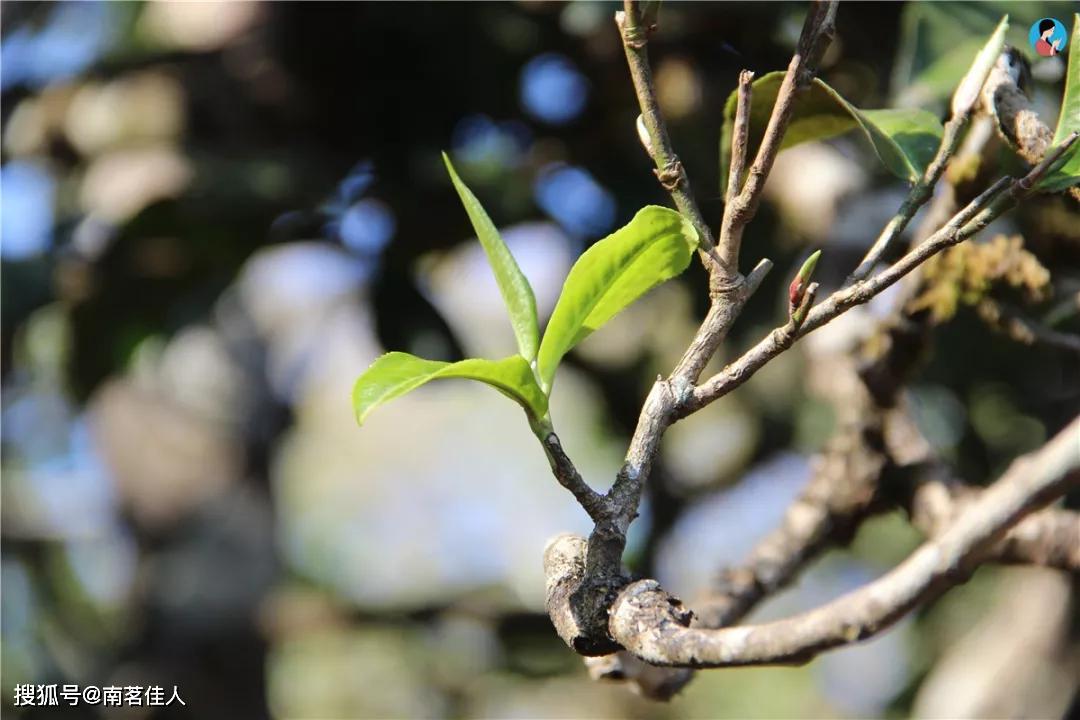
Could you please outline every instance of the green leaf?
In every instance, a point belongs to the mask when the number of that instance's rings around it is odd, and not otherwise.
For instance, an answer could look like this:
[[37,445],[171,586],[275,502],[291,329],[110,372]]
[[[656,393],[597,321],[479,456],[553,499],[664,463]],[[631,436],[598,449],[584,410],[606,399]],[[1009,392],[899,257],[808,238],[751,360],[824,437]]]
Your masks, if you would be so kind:
[[[1074,19],[1069,52],[1066,85],[1057,126],[1052,144],[1057,147],[1071,132],[1080,131],[1080,14],[1074,14]],[[1080,183],[1080,140],[1070,149],[1061,163],[1036,186],[1040,190],[1051,192],[1063,191]]]
[[391,352],[380,357],[359,377],[353,388],[352,401],[358,424],[362,424],[376,407],[409,392],[432,380],[446,378],[462,378],[476,380],[490,385],[519,404],[535,419],[543,418],[547,412],[547,398],[537,384],[529,362],[517,355],[496,361],[481,359],[469,359],[453,363],[427,360],[402,352]]
[[1074,14],[1065,89],[1057,126],[1052,143],[1056,145],[1072,132],[1080,130],[1080,14]]
[[[822,80],[816,79],[797,99],[789,127],[782,142],[781,150],[807,141],[827,139],[855,129],[861,130],[886,168],[897,177],[909,180],[917,180],[932,159],[939,145],[943,130],[937,117],[921,109],[858,110]],[[760,143],[785,72],[772,72],[754,81],[750,115],[750,146],[754,147]],[[722,183],[726,182],[737,95],[733,91],[726,103],[720,145]]]
[[564,355],[578,343],[655,286],[681,273],[687,266],[698,243],[697,233],[680,214],[668,208],[649,205],[638,212],[628,224],[586,250],[570,270],[540,346],[537,367],[542,386],[549,392],[555,371]]
[[454,169],[448,156],[443,152],[443,158],[452,181],[459,195],[492,268],[500,291],[508,310],[521,355],[530,362],[536,358],[539,339],[539,330],[535,298],[531,287],[494,225],[476,197],[461,180]]

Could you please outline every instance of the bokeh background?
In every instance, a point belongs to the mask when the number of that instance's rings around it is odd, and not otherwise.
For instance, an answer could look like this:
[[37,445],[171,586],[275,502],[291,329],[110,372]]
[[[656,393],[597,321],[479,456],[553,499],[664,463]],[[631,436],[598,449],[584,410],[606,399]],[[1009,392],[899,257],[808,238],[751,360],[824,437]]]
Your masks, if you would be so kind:
[[[649,203],[667,204],[635,135],[636,106],[609,3],[2,3],[2,688],[5,717],[49,717],[49,710],[11,707],[15,683],[178,686],[187,707],[116,712],[115,717],[259,718],[264,717],[890,717],[953,712],[966,697],[1006,690],[1034,717],[1058,717],[1076,706],[1075,582],[1051,572],[991,568],[878,639],[798,667],[705,672],[668,706],[590,680],[543,614],[542,546],[556,532],[588,530],[587,517],[556,483],[517,408],[481,385],[438,383],[379,410],[361,432],[348,404],[352,380],[387,348],[439,359],[508,354],[513,341],[495,285],[438,155],[445,148],[503,232],[548,313],[575,256]],[[815,388],[814,353],[833,350],[887,309],[884,302],[856,311],[772,363],[743,388],[668,432],[627,560],[688,597],[771,528],[809,475],[810,459],[830,435],[836,413]],[[1067,354],[1009,343],[964,309],[934,337],[934,350],[912,388],[919,419],[937,447],[969,481],[986,482],[1019,453],[1036,447],[1078,407],[1080,379]],[[720,352],[728,358],[784,317],[784,283],[811,247],[826,247],[819,275],[834,284],[850,269],[905,193],[854,135],[785,151],[744,245],[745,264],[768,255],[777,265]],[[942,114],[953,85],[1003,12],[1011,12],[1018,46],[1037,17],[1069,18],[1075,3],[844,3],[822,76],[859,107],[920,106]],[[717,145],[723,103],[743,66],[761,73],[786,67],[806,7],[787,3],[665,4],[651,50],[660,101],[706,216],[719,221]],[[678,359],[705,307],[704,274],[697,268],[651,294],[572,353],[556,387],[553,415],[567,449],[594,486],[613,479],[649,383]],[[880,575],[920,541],[899,515],[867,524],[849,549],[834,552],[756,617],[806,609]],[[1075,206],[1045,199],[1001,226],[1072,247],[1053,278],[1075,294],[1080,280]],[[1033,65],[1033,99],[1045,118],[1056,118],[1065,65],[1057,57]],[[53,708],[56,717],[113,717],[102,708]]]

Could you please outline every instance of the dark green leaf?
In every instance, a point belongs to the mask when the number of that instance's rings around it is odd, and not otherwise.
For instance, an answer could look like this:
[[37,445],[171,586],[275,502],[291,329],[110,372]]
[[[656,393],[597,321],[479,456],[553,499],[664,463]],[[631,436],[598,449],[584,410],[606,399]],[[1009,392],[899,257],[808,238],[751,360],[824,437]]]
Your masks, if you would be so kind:
[[363,423],[372,410],[385,403],[409,392],[432,380],[444,378],[464,378],[483,382],[495,388],[521,405],[535,419],[543,418],[547,412],[547,399],[537,384],[529,362],[518,354],[498,361],[480,359],[469,359],[453,363],[427,360],[403,352],[391,352],[380,357],[359,377],[354,386],[352,396],[354,411],[359,424]]
[[[864,133],[872,144],[876,153],[888,170],[897,177],[913,181],[921,177],[934,156],[940,144],[943,130],[940,122],[936,116],[926,111],[914,109],[889,109],[860,111],[849,105],[849,110],[859,123]],[[837,102],[843,100],[836,94]]]
[[698,242],[697,232],[678,213],[668,208],[649,206],[640,210],[628,224],[586,250],[571,269],[542,340],[537,363],[541,384],[549,393],[555,371],[564,355],[574,346],[652,288],[682,272],[688,265]]
[[[815,80],[798,98],[788,130],[781,145],[781,150],[808,141],[831,138],[854,129],[861,130],[886,168],[898,177],[912,181],[919,177],[936,152],[942,135],[942,126],[935,116],[923,110],[858,110],[839,95],[835,90],[819,79]],[[784,72],[773,72],[754,81],[750,115],[750,146],[754,147],[760,143],[783,78]],[[721,178],[726,182],[737,94],[732,93],[727,100],[720,144],[721,162]]]
[[487,214],[475,196],[460,179],[445,152],[443,156],[448,171],[493,270],[498,286],[508,310],[521,355],[531,362],[536,356],[539,339],[539,331],[535,298],[531,287]]

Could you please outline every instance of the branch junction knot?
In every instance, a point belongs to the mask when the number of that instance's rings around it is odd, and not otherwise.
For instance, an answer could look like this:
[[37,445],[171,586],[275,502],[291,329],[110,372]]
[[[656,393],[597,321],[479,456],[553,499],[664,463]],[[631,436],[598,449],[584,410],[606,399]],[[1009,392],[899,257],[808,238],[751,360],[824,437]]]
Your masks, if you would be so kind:
[[648,35],[648,29],[634,23],[633,24],[625,22],[625,15],[621,11],[617,18],[621,29],[625,44],[636,50],[644,48],[647,43]]
[[681,162],[676,156],[672,156],[662,169],[657,169],[653,171],[663,187],[670,192],[677,189],[684,179],[684,171]]

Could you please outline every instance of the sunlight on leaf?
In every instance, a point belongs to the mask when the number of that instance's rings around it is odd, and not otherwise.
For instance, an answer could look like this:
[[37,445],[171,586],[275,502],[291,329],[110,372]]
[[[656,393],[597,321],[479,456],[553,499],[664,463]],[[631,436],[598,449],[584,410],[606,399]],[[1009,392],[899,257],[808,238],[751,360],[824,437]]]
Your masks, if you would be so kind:
[[431,380],[447,378],[459,378],[475,380],[488,384],[519,404],[535,419],[543,418],[547,412],[547,398],[537,384],[530,365],[523,357],[516,355],[501,360],[469,359],[453,363],[427,360],[402,352],[391,352],[380,357],[359,377],[354,386],[352,400],[358,424],[362,424],[374,409],[423,385]]
[[655,286],[679,274],[687,267],[698,242],[697,232],[678,213],[668,208],[648,206],[637,213],[630,223],[586,250],[571,269],[541,343],[537,367],[542,385],[549,393],[555,371],[564,355],[578,343]]
[[493,223],[475,196],[461,180],[454,169],[448,156],[443,152],[443,158],[452,181],[459,195],[492,268],[501,294],[508,310],[520,353],[528,361],[535,359],[539,340],[539,332],[535,298],[531,287]]

